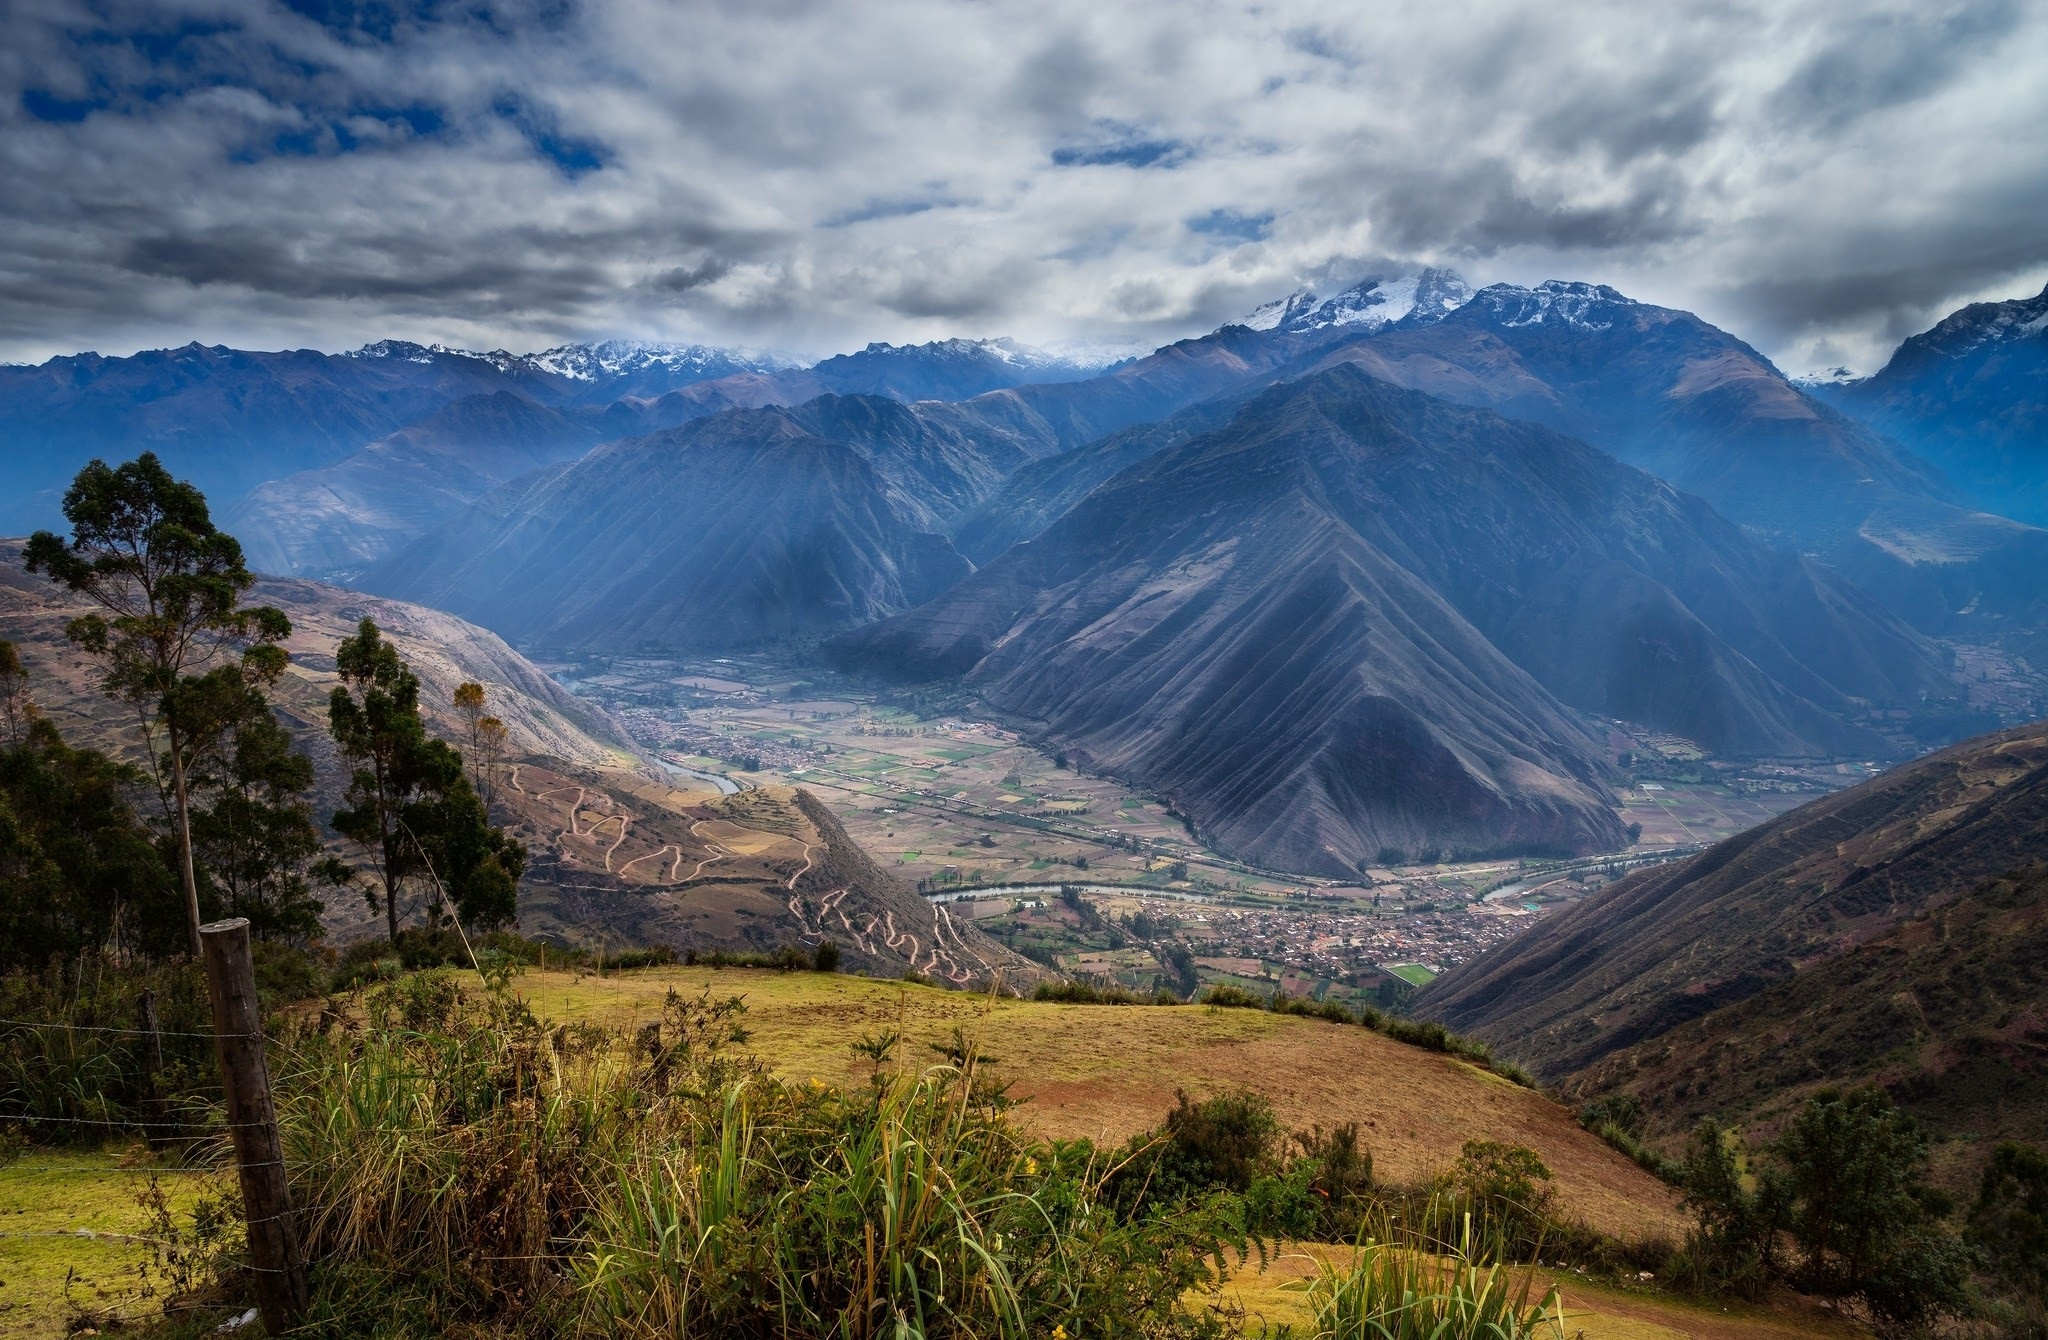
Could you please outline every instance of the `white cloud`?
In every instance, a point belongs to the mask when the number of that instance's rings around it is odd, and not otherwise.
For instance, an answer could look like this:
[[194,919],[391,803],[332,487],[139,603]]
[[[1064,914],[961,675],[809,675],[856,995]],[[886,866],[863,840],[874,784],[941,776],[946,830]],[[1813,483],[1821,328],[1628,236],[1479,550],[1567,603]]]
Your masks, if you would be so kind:
[[1155,340],[1203,329],[1304,282],[1326,282],[1381,256],[1454,264],[1476,280],[1592,277],[1726,324],[1789,366],[1872,359],[1960,299],[2038,285],[2048,258],[2048,188],[2032,144],[2048,106],[2048,16],[2040,3],[1570,5],[1445,0],[1422,8],[1344,4],[738,3],[493,6],[488,19],[390,4],[327,5],[360,21],[333,27],[251,0],[96,5],[20,0],[0,22],[0,358],[185,342],[341,347],[382,335],[519,348],[609,333],[736,341],[821,353],[870,340],[1007,333],[1034,340]]

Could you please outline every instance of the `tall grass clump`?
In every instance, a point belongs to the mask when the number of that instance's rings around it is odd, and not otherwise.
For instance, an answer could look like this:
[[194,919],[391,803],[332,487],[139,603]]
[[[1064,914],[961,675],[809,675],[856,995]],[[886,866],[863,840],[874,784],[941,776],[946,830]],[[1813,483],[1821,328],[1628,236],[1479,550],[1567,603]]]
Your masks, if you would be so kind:
[[[152,1133],[167,1133],[181,1113],[201,1122],[205,1096],[218,1090],[211,1015],[197,965],[148,965],[83,954],[40,969],[0,975],[0,1120],[21,1125],[38,1144],[98,1143],[129,1121]],[[140,997],[146,991],[153,994],[160,1032],[154,1059],[143,1036]]]
[[1564,1340],[1561,1299],[1555,1288],[1537,1296],[1533,1268],[1512,1271],[1499,1263],[1507,1244],[1474,1240],[1470,1216],[1464,1216],[1458,1239],[1453,1245],[1402,1228],[1386,1217],[1360,1236],[1353,1258],[1342,1268],[1325,1262],[1308,1290],[1316,1340]]
[[1187,1290],[1214,1279],[1233,1235],[1220,1216],[1133,1221],[1103,1201],[1108,1169],[1089,1146],[1043,1144],[1015,1127],[970,1045],[929,1070],[878,1064],[871,1083],[847,1089],[777,1080],[747,1055],[741,1002],[670,995],[659,1023],[630,1033],[585,1026],[550,1027],[505,992],[460,991],[447,974],[427,973],[400,979],[306,1025],[280,1047],[282,1122],[315,1288],[309,1335],[696,1336],[875,1337],[1199,1336],[1214,1325],[1181,1305]]

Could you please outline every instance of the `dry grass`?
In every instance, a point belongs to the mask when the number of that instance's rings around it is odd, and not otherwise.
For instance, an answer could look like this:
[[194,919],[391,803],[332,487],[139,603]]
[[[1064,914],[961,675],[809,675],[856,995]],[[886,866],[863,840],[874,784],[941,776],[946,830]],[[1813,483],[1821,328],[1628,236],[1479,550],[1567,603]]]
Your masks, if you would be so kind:
[[[1831,1340],[1867,1340],[1867,1331],[1815,1307],[1785,1302],[1770,1308],[1739,1303],[1691,1302],[1663,1295],[1594,1285],[1571,1275],[1538,1271],[1534,1293],[1540,1294],[1555,1286],[1563,1296],[1565,1335],[1586,1340],[1796,1340],[1827,1336]],[[1351,1261],[1352,1248],[1308,1243],[1282,1244],[1264,1264],[1254,1257],[1233,1272],[1220,1294],[1222,1305],[1243,1309],[1246,1335],[1269,1334],[1289,1325],[1297,1336],[1313,1333],[1307,1290],[1325,1261],[1341,1268]]]
[[653,969],[602,979],[557,973],[530,973],[516,985],[542,1016],[626,1024],[655,1017],[666,990],[745,995],[752,1048],[783,1075],[842,1083],[864,1077],[867,1066],[848,1047],[864,1033],[903,1028],[910,1058],[924,1063],[956,1025],[967,1028],[1026,1104],[1021,1117],[1042,1135],[1120,1140],[1158,1123],[1179,1086],[1198,1096],[1241,1087],[1266,1095],[1282,1120],[1295,1128],[1357,1121],[1382,1177],[1417,1183],[1443,1168],[1467,1139],[1487,1139],[1528,1146],[1553,1170],[1561,1209],[1605,1232],[1628,1237],[1681,1237],[1684,1224],[1671,1190],[1582,1129],[1558,1103],[1452,1058],[1397,1043],[1365,1029],[1249,1010],[1078,1006],[985,997],[864,978],[724,969]]

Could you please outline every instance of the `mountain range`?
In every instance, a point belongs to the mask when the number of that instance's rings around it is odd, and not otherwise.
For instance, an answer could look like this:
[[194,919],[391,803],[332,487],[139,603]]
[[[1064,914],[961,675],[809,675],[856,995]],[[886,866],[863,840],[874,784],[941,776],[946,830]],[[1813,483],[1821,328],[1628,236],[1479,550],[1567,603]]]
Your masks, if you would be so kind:
[[[197,344],[114,359],[89,353],[0,368],[0,530],[16,533],[55,522],[63,488],[88,458],[125,459],[150,449],[222,506],[238,502],[259,484],[325,468],[470,396],[511,393],[586,424],[590,442],[670,427],[726,408],[798,403],[826,392],[873,392],[907,398],[957,399],[997,387],[1086,376],[1099,366],[1024,348],[1009,340],[945,340],[921,346],[872,345],[809,367],[741,351],[617,341],[559,347],[537,354],[486,353],[386,340],[341,355],[314,351],[254,352]],[[274,493],[274,504],[305,514],[318,503],[294,503]]]
[[1851,723],[1853,701],[1904,702],[1945,686],[1940,655],[1866,596],[1809,561],[1765,547],[1694,499],[1555,432],[1392,386],[1344,365],[1263,391],[1221,427],[1155,453],[1112,477],[1038,538],[1016,546],[927,606],[839,638],[832,651],[844,667],[915,680],[958,675],[992,704],[1038,724],[1049,745],[1167,793],[1217,845],[1277,866],[1346,873],[1388,851],[1538,849],[1578,852],[1621,844],[1602,783],[1604,748],[1566,707],[1653,724],[1736,754],[1810,754],[1882,749],[1881,740]]
[[[870,347],[802,368],[736,351],[612,342],[515,356],[384,342],[344,355],[188,349],[0,370],[0,420],[14,512],[42,522],[82,452],[121,456],[150,445],[216,496],[258,565],[446,608],[528,645],[581,649],[728,650],[826,637],[840,663],[895,679],[954,675],[1073,754],[1156,788],[1224,847],[1333,873],[1386,852],[1594,849],[1617,842],[1601,717],[1672,731],[1721,754],[1888,757],[1909,741],[1938,742],[1964,713],[1940,638],[2048,650],[2048,532],[1989,511],[1962,463],[2011,451],[1965,429],[1961,387],[1989,423],[1999,396],[2025,397],[2039,320],[2027,303],[1972,308],[1912,342],[1870,383],[1801,387],[1728,332],[1593,283],[1472,288],[1444,270],[1371,276],[1329,298],[1303,291],[1211,333],[1105,369],[997,339]],[[1898,443],[1872,405],[1905,406],[1908,374],[1951,392],[1911,401],[1954,431],[1939,466]],[[1433,779],[1413,795],[1386,780],[1399,774]]]

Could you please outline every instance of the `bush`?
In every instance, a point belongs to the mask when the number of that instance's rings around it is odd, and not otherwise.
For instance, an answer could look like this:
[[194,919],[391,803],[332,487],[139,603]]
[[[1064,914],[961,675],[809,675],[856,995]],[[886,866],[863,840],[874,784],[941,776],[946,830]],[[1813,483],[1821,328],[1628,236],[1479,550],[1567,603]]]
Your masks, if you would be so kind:
[[813,954],[813,966],[816,971],[826,973],[838,972],[841,960],[841,949],[834,941],[827,939],[820,941]]
[[[193,962],[153,965],[119,962],[89,955],[52,963],[41,971],[0,974],[0,1018],[19,1022],[0,1025],[0,1118],[24,1122],[29,1137],[39,1143],[99,1143],[113,1136],[108,1124],[132,1123],[153,1135],[167,1135],[189,1121],[195,1129],[212,1123],[205,1104],[219,1083],[211,1014],[202,970]],[[162,1065],[152,1080],[140,1004],[143,992],[153,992]]]
[[1473,1139],[1462,1146],[1460,1156],[1448,1177],[1446,1188],[1454,1198],[1439,1203],[1459,1205],[1461,1211],[1471,1214],[1488,1238],[1497,1243],[1502,1253],[1514,1253],[1519,1260],[1533,1256],[1544,1241],[1553,1222],[1552,1174],[1537,1154],[1526,1147]]
[[1125,1156],[1110,1183],[1112,1197],[1127,1215],[1141,1216],[1154,1210],[1194,1203],[1211,1191],[1246,1192],[1260,1173],[1275,1171],[1273,1153],[1280,1128],[1266,1099],[1252,1093],[1227,1093],[1196,1103],[1183,1091],[1177,1091],[1175,1104],[1157,1131],[1134,1137],[1125,1147]]
[[1159,991],[1149,994],[1140,993],[1116,984],[1096,985],[1081,980],[1041,980],[1034,989],[1032,999],[1037,1001],[1070,1004],[1127,1005],[1181,1005],[1186,1002],[1168,992]]
[[2037,1300],[2048,1299],[2048,1153],[2029,1145],[2007,1142],[1999,1145],[1986,1165],[1970,1217],[1968,1235],[1973,1245],[1982,1253],[1988,1270],[2017,1294]]
[[1198,1003],[1223,1008],[1265,1009],[1268,1005],[1267,999],[1246,989],[1229,984],[1220,984],[1209,987],[1200,994]]
[[[1451,1243],[1416,1233],[1383,1215],[1361,1232],[1357,1252],[1343,1269],[1325,1262],[1308,1290],[1317,1340],[1533,1340],[1564,1340],[1562,1304],[1556,1290],[1535,1296],[1535,1276],[1530,1269],[1511,1277],[1498,1262],[1506,1256],[1505,1244],[1475,1236],[1468,1225]],[[1450,1206],[1437,1205],[1422,1217],[1428,1222],[1449,1218]]]

